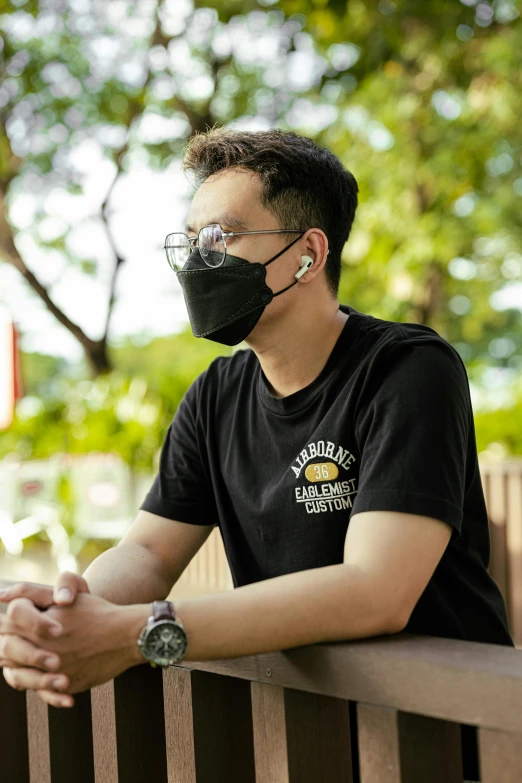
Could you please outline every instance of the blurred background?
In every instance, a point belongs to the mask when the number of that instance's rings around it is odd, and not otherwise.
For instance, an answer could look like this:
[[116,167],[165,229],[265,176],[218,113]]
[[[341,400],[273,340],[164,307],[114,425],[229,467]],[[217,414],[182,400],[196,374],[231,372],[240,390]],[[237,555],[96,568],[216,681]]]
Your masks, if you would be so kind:
[[[340,300],[376,317],[430,325],[456,348],[468,368],[480,464],[519,466],[522,453],[522,28],[520,3],[513,0],[220,0],[41,0],[0,0],[1,57],[0,110],[0,578],[49,582],[64,568],[82,571],[96,555],[119,539],[130,525],[154,477],[164,436],[186,388],[216,355],[232,350],[191,335],[180,287],[161,249],[166,233],[182,229],[194,188],[181,169],[182,150],[189,136],[216,125],[252,130],[287,127],[331,149],[355,176],[360,186],[360,203],[351,236],[344,249]],[[231,586],[217,530],[177,587],[194,592]],[[506,509],[498,514],[499,525],[506,524]]]

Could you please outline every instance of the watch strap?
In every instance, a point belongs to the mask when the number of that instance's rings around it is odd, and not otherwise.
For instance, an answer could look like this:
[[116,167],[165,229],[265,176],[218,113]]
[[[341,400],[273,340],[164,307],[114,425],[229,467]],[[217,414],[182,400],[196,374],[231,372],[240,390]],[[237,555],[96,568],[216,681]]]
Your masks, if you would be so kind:
[[157,600],[157,601],[152,602],[152,615],[155,621],[158,620],[169,619],[176,620],[176,615],[173,603],[169,601],[161,601]]

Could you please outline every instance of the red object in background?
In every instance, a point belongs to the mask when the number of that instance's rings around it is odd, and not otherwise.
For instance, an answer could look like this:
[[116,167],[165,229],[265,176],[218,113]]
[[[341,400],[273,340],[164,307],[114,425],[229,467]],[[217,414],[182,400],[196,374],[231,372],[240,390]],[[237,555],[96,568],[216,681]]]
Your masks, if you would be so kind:
[[23,397],[23,390],[18,332],[6,309],[0,306],[0,430],[5,430],[12,424],[16,401]]
[[43,486],[42,482],[37,480],[27,481],[22,483],[20,488],[21,492],[24,496],[29,496],[37,494],[42,490]]
[[14,323],[12,324],[13,346],[14,388],[14,401],[21,399],[24,395],[22,377],[21,361],[20,342],[19,333]]

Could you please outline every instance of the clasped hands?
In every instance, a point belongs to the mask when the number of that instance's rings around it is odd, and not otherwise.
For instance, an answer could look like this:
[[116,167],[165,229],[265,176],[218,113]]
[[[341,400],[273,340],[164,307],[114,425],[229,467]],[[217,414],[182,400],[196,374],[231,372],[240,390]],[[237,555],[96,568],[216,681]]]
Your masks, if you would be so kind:
[[114,604],[96,595],[91,595],[85,579],[77,574],[65,572],[60,575],[55,587],[26,583],[19,583],[0,592],[0,602],[8,603],[7,613],[0,615],[0,665],[5,679],[10,686],[18,690],[34,690],[44,702],[57,707],[70,707],[75,703],[72,695],[108,681],[130,667],[142,662],[136,642],[139,626],[145,624],[147,611],[135,613],[139,606],[123,606]]

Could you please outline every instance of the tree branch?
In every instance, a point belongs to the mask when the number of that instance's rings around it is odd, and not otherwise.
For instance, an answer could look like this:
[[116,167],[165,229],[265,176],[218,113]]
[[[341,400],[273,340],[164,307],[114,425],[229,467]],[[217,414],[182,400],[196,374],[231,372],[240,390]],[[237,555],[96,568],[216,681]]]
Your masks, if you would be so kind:
[[[105,327],[103,340],[107,340],[115,299],[116,284],[120,269],[125,260],[118,252],[108,218],[108,206],[115,186],[123,171],[123,159],[129,148],[129,137],[132,125],[143,112],[142,104],[135,99],[131,104],[129,118],[127,124],[127,140],[123,147],[115,153],[114,158],[117,169],[116,175],[111,184],[101,207],[101,216],[110,246],[116,260],[111,279]],[[160,0],[158,0],[155,11],[155,27],[151,37],[151,46],[160,45],[166,47],[171,39],[166,37],[162,30],[159,14]],[[154,76],[150,68],[142,89],[144,93]]]
[[90,339],[77,324],[72,321],[66,315],[52,300],[47,289],[26,266],[14,243],[11,228],[7,221],[6,215],[5,194],[0,192],[0,251],[5,261],[17,269],[33,290],[41,299],[51,313],[55,316],[57,320],[71,332],[85,348],[90,348],[97,343]]
[[112,313],[115,300],[116,282],[121,265],[126,261],[118,252],[108,220],[108,204],[115,185],[122,173],[122,166],[121,161],[124,153],[127,149],[129,145],[125,145],[117,160],[117,173],[109,189],[101,208],[101,217],[104,225],[108,240],[116,260],[111,279],[108,304],[103,339],[107,340]]

